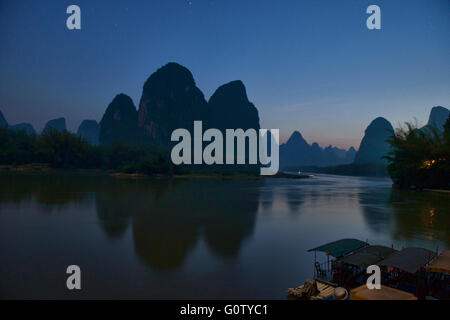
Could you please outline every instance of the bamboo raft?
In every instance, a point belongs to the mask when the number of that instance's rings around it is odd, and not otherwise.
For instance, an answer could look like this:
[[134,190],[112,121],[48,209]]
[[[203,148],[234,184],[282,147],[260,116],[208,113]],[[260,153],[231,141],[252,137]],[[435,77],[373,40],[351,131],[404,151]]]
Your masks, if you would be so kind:
[[[316,280],[317,287],[319,291],[319,294],[309,297],[309,300],[322,300],[332,295],[333,295],[335,287],[330,284]],[[288,297],[292,299],[297,299],[301,297],[303,291],[304,285],[294,288],[289,288],[287,291],[289,295]]]

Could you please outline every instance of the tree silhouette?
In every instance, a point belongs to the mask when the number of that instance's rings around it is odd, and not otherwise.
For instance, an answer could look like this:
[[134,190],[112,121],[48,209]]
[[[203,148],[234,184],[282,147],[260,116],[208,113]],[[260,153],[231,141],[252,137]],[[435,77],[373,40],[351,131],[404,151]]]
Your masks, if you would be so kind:
[[395,185],[401,188],[449,188],[450,174],[450,164],[449,121],[447,120],[445,132],[443,134],[431,125],[423,129],[418,129],[417,126],[410,123],[406,123],[406,127],[398,128],[393,136],[387,140],[392,149],[385,158],[389,163],[387,167],[389,173]]

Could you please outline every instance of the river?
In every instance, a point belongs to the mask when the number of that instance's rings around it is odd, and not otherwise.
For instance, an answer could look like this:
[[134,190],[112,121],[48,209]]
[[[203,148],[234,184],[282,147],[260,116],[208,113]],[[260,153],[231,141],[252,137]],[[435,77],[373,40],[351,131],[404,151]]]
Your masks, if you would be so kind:
[[[450,247],[450,196],[446,194],[392,190],[390,179],[318,175],[309,179],[221,179],[213,178],[193,179],[118,179],[106,175],[60,173],[56,174],[0,174],[0,298],[48,298],[193,299],[284,299],[288,287],[298,286],[313,275],[314,254],[306,249],[343,238],[357,238],[373,244],[392,245],[397,249],[408,246],[419,246],[439,251]],[[74,264],[81,268],[81,290],[67,290],[66,285],[66,267]]]

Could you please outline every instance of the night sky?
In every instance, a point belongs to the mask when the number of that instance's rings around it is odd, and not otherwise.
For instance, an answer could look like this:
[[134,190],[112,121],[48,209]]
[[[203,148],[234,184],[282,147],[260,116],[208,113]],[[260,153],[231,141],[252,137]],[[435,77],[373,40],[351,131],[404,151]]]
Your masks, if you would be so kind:
[[[10,124],[30,122],[40,131],[47,120],[62,116],[66,118],[69,130],[75,131],[83,118],[100,120],[104,111],[115,95],[122,92],[130,95],[138,107],[144,81],[158,68],[170,61],[178,62],[191,70],[198,85],[208,100],[217,86],[239,78],[246,86],[249,99],[258,107],[262,128],[280,128],[282,142],[296,129],[311,143],[316,141],[323,146],[331,144],[343,147],[358,146],[366,126],[377,116],[384,116],[395,126],[405,121],[417,119],[420,125],[425,123],[432,105],[450,106],[450,0],[413,1],[345,0],[318,1],[206,0],[126,1],[0,0],[0,109]],[[75,3],[81,7],[81,30],[70,31],[66,27],[66,7]],[[373,3],[381,7],[381,30],[367,30],[365,9]]]

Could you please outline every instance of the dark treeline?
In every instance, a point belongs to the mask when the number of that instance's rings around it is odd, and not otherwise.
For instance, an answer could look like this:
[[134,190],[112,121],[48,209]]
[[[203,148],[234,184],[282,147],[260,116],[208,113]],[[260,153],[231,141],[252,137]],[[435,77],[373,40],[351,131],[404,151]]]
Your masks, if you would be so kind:
[[389,161],[387,169],[395,185],[400,188],[439,188],[450,189],[450,116],[444,126],[444,133],[431,126],[426,127],[418,130],[414,124],[406,123],[406,128],[398,128],[393,136],[388,141],[391,146],[391,150],[385,158]]
[[30,135],[23,131],[15,131],[5,128],[0,128],[0,164],[5,165],[45,164],[53,168],[76,169],[107,169],[131,173],[137,172],[146,174],[169,173],[177,173],[177,168],[171,164],[168,151],[154,146],[130,146],[122,144],[117,144],[109,146],[94,146],[89,144],[87,140],[67,131],[59,132],[53,129],[44,131],[41,135]]
[[86,139],[65,130],[61,132],[54,129],[45,129],[41,135],[27,134],[24,130],[18,131],[0,127],[0,165],[20,166],[31,165],[39,167],[46,166],[57,169],[92,169],[111,170],[126,173],[137,173],[149,175],[158,174],[195,174],[204,173],[224,176],[240,174],[249,175],[255,175],[259,172],[254,165],[198,165],[194,166],[186,165],[173,165],[170,159],[170,148],[149,144],[133,145],[126,143],[117,143],[110,145],[91,145]]
[[[24,130],[16,131],[5,128],[0,128],[0,165],[11,165],[16,166],[30,164],[44,164],[53,168],[76,169],[96,169],[113,170],[128,173],[158,174],[189,173],[189,168],[175,166],[171,164],[169,150],[152,145],[142,146],[131,146],[124,144],[116,144],[109,146],[93,146],[85,139],[66,131],[60,132],[53,129],[44,131],[41,135],[27,134]],[[446,123],[442,132],[430,126],[419,129],[408,122],[405,128],[399,128],[391,138],[387,140],[391,147],[388,155],[384,157],[388,162],[387,168],[383,165],[359,165],[353,164],[325,168],[319,172],[335,174],[384,176],[388,172],[395,185],[400,188],[439,188],[450,189],[450,117]],[[311,171],[309,167],[298,167],[294,170]],[[232,167],[227,173],[231,173],[236,168]],[[195,172],[203,171],[200,166]],[[218,168],[211,168],[215,172]]]

